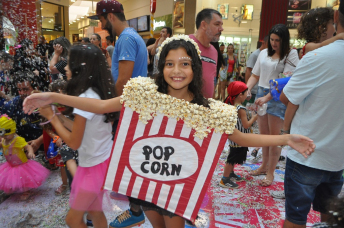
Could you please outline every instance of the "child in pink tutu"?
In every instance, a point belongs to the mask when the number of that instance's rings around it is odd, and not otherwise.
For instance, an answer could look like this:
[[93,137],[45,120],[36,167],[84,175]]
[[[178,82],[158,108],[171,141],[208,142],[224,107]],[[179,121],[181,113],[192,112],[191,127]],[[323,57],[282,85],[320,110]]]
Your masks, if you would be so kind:
[[35,158],[35,156],[32,147],[28,145],[24,138],[21,137],[16,134],[16,123],[6,115],[2,115],[0,118],[0,135],[2,138],[0,145],[2,147],[6,162],[0,166],[0,190],[4,191],[7,194],[24,192],[21,197],[21,200],[27,200],[30,196],[28,190],[36,188],[42,185],[42,184],[49,175],[49,171],[37,162],[29,159]]

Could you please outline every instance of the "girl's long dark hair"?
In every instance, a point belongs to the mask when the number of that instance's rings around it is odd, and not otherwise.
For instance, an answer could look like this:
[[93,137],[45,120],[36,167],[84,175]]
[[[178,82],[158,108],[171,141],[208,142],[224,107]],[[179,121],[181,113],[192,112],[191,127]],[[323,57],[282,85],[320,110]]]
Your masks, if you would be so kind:
[[276,26],[275,24],[269,32],[268,49],[268,56],[272,57],[275,53],[275,52],[272,48],[271,44],[270,39],[271,34],[275,34],[275,35],[279,36],[280,40],[280,60],[284,60],[282,59],[289,54],[290,50],[290,34],[288,28],[283,24],[277,24]]
[[188,90],[193,94],[193,102],[199,105],[203,105],[204,106],[209,107],[208,99],[205,99],[202,93],[203,82],[202,69],[202,63],[199,57],[195,47],[192,43],[181,39],[182,40],[174,40],[165,45],[162,50],[160,56],[158,64],[158,68],[159,72],[156,77],[156,83],[158,86],[158,91],[167,95],[168,91],[168,85],[164,78],[163,72],[165,64],[166,57],[170,50],[175,50],[179,48],[184,48],[186,51],[188,56],[192,59],[192,63],[193,79],[188,86]]
[[67,38],[65,37],[60,37],[58,38],[53,41],[53,45],[59,44],[63,47],[63,51],[62,52],[61,57],[66,58],[68,57],[70,48],[71,48],[71,44]]
[[[92,44],[80,45],[74,45],[70,50],[68,65],[72,73],[72,77],[67,83],[65,90],[68,95],[78,96],[86,91],[87,89],[92,88],[100,97],[103,100],[114,98],[116,96],[115,89],[115,84],[110,71],[107,64],[105,57],[102,52],[99,48]],[[115,117],[115,113],[109,113],[104,114],[106,118],[104,122],[113,121]],[[72,112],[73,108],[68,108],[65,114],[69,114]]]
[[226,64],[222,54],[220,50],[220,47],[219,42],[210,42],[215,48],[217,50],[218,56],[217,66],[216,77],[218,76],[221,66]]

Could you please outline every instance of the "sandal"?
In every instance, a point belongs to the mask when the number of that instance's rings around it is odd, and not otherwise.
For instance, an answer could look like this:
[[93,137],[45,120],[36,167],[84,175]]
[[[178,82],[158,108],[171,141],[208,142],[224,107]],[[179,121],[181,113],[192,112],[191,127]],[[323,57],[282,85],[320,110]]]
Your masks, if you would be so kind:
[[274,175],[272,179],[269,179],[265,177],[260,183],[259,182],[260,186],[267,187],[271,185],[274,179]]
[[31,195],[32,194],[28,191],[24,192],[20,197],[21,202],[22,201],[25,201],[29,199]]
[[278,199],[285,199],[285,194],[284,190],[280,190],[282,191],[273,191],[271,194],[272,197]]
[[61,195],[65,194],[68,188],[68,185],[65,185],[63,184],[59,186],[55,191],[55,195]]
[[267,174],[266,171],[259,171],[259,167],[258,169],[250,171],[249,175],[250,174],[252,176],[266,175]]
[[258,152],[260,148],[256,148],[251,152],[251,157],[252,155],[255,159],[257,156]]

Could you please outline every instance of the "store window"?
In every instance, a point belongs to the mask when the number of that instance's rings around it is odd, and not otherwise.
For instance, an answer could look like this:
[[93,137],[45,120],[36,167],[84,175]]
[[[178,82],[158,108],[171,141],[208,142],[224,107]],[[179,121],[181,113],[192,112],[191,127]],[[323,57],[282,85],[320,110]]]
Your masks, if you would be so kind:
[[64,30],[64,21],[63,6],[53,4],[44,2],[42,2],[41,7],[42,27],[42,31],[50,31],[63,32]]

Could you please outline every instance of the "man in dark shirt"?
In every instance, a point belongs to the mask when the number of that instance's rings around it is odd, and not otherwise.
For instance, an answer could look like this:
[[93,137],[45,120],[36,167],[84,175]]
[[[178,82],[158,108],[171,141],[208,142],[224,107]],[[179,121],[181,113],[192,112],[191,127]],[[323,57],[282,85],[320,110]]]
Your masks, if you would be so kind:
[[26,140],[28,144],[32,146],[35,152],[39,149],[43,142],[42,129],[39,124],[41,120],[38,114],[28,115],[23,112],[23,108],[22,104],[24,100],[36,87],[34,80],[29,77],[27,77],[25,72],[22,72],[17,75],[16,82],[17,87],[19,95],[15,97],[11,100],[6,103],[5,104],[2,109],[2,114],[6,114],[10,117],[16,122],[17,128],[17,133]]

